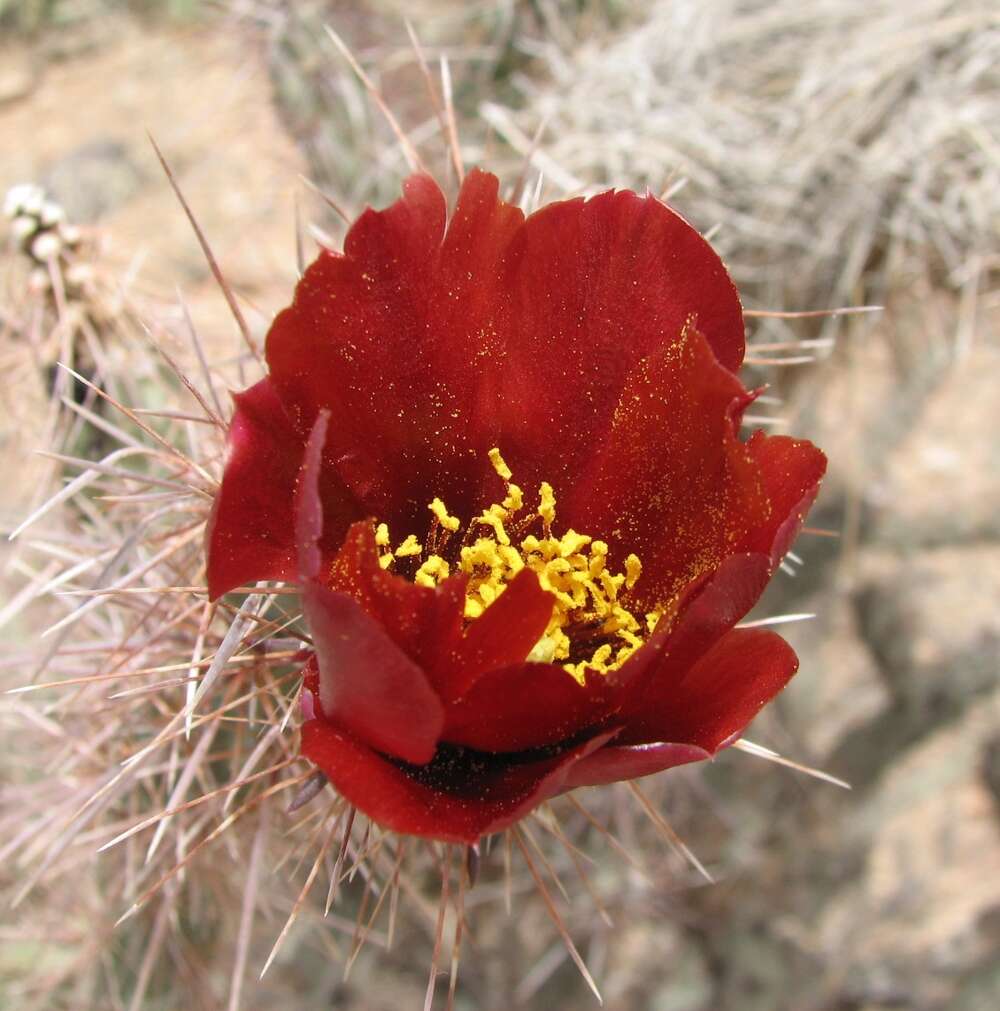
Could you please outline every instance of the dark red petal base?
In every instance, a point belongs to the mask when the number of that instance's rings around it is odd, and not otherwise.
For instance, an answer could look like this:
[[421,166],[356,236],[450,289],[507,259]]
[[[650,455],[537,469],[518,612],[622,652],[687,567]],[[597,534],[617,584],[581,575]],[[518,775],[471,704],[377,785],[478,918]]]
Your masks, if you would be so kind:
[[340,794],[383,827],[393,831],[449,842],[475,844],[482,836],[503,830],[563,789],[574,765],[600,749],[615,734],[612,730],[587,740],[559,748],[499,756],[451,745],[440,746],[432,762],[422,767],[391,760],[325,721],[317,718],[302,726],[302,753],[323,771]]

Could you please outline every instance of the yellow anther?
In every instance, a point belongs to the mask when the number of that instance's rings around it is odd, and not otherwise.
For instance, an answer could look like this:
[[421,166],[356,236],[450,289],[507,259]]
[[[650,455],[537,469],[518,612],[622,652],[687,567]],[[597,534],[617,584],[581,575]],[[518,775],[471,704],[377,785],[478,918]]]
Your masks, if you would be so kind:
[[602,589],[609,600],[613,601],[617,600],[618,593],[625,580],[625,575],[612,575],[606,569],[600,573],[599,578]]
[[498,547],[498,554],[500,559],[510,572],[511,576],[515,575],[525,567],[524,561],[520,553],[513,547],[508,545]]
[[590,547],[590,556],[588,564],[588,569],[589,573],[592,578],[598,578],[605,569],[606,565],[608,551],[608,547],[606,543],[602,541],[593,541]]
[[592,542],[590,536],[579,534],[570,528],[563,536],[559,543],[560,552],[564,558],[568,558],[573,555],[578,554],[582,549]]
[[620,638],[624,639],[626,643],[634,649],[637,649],[643,645],[642,639],[635,635],[633,631],[627,628],[620,628],[617,633]]
[[460,526],[460,520],[456,517],[450,516],[447,511],[446,506],[440,498],[436,498],[427,506],[443,528],[452,533],[456,532]]
[[603,619],[612,613],[612,604],[608,601],[600,588],[591,579],[586,579],[581,584],[584,589],[589,600],[588,611],[592,613],[594,617]]
[[422,553],[422,548],[415,535],[410,534],[396,550],[392,553],[398,558],[418,555]]
[[390,543],[389,530],[386,523],[381,523],[377,525],[375,533],[375,542],[378,547],[387,547]]
[[499,448],[494,448],[488,451],[489,459],[495,471],[502,480],[509,482],[512,476],[512,472],[501,456]]
[[507,512],[512,513],[519,511],[523,506],[523,493],[521,488],[515,484],[508,484],[507,489],[507,494],[502,503],[503,507]]
[[528,662],[547,663],[551,663],[555,658],[556,648],[557,644],[555,639],[546,634],[542,636],[532,649],[526,658]]
[[421,564],[414,577],[414,581],[417,585],[432,588],[447,579],[450,574],[450,567],[446,560],[437,555],[432,555]]
[[480,537],[473,545],[465,546],[460,553],[460,570],[472,577],[470,592],[484,580],[503,581],[505,570],[505,563],[501,551],[502,547],[492,540]]
[[492,448],[488,454],[491,463],[496,473],[504,482],[506,486],[506,494],[500,505],[491,506],[489,511],[504,518],[515,512],[519,511],[523,506],[523,493],[520,487],[511,483],[512,472],[502,457],[498,448]]
[[509,537],[504,528],[502,518],[489,511],[486,511],[474,521],[482,525],[491,527],[494,533],[495,538],[500,545],[509,546],[511,542]]
[[642,566],[640,559],[634,553],[628,555],[625,561],[625,566],[626,570],[625,577],[625,585],[627,589],[633,589],[641,574]]
[[549,530],[555,518],[555,508],[556,502],[553,487],[547,482],[542,482],[540,486],[540,503],[538,509],[538,514],[542,520],[545,530],[547,536],[549,536]]

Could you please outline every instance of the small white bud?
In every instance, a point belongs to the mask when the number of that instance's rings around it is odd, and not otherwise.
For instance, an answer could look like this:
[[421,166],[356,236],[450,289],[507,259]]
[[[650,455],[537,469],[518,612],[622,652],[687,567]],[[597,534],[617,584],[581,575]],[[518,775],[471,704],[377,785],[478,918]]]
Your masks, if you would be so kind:
[[39,187],[31,185],[27,185],[21,199],[20,205],[22,213],[38,216],[44,202],[44,191]]
[[44,226],[52,226],[62,221],[65,217],[65,213],[62,207],[58,204],[49,200],[45,200],[42,205],[39,214],[39,219]]
[[61,250],[62,244],[58,236],[52,232],[44,232],[36,237],[32,243],[31,248],[32,255],[37,259],[43,261],[47,261],[57,256]]
[[17,242],[22,242],[32,235],[37,231],[37,222],[34,218],[22,215],[19,215],[12,220],[10,230],[12,235]]
[[38,186],[28,183],[23,183],[11,187],[6,194],[3,207],[4,216],[12,218],[22,213],[34,214],[41,205],[44,199],[44,194]]

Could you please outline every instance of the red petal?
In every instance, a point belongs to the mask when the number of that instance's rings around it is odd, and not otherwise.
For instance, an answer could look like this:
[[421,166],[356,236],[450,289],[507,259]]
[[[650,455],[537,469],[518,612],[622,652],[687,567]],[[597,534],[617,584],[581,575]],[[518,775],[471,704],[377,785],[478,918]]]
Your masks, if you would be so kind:
[[661,696],[686,677],[689,671],[739,620],[754,604],[767,584],[771,571],[771,563],[766,555],[735,555],[725,560],[713,575],[688,589],[674,616],[665,617],[647,643],[617,671],[608,676],[619,687],[621,711],[620,720],[626,725],[616,744],[626,745],[648,740],[641,732],[642,722],[647,709],[647,695]]
[[447,699],[452,671],[452,653],[461,640],[466,579],[454,576],[435,588],[420,587],[409,580],[382,569],[379,563],[371,522],[360,522],[351,527],[331,568],[329,577],[332,588],[350,594],[381,626],[400,649],[423,669],[440,697]]
[[501,375],[507,400],[501,407],[500,446],[519,484],[529,489],[548,479],[559,493],[567,494],[620,407],[623,387],[637,362],[676,347],[687,324],[699,327],[723,367],[735,371],[742,363],[745,341],[739,298],[721,260],[693,227],[657,199],[628,192],[607,192],[585,202],[579,199],[548,205],[529,218],[509,251],[510,272],[502,283],[510,290],[511,312],[505,325],[508,351]]
[[722,264],[694,229],[654,198],[621,193],[551,205],[524,222],[520,212],[497,199],[497,179],[477,170],[468,175],[445,235],[443,198],[432,180],[418,175],[407,182],[403,198],[384,212],[367,211],[348,234],[343,257],[325,252],[304,274],[293,305],[276,319],[266,346],[272,376],[303,438],[322,406],[332,411],[330,454],[341,475],[370,513],[388,522],[395,536],[422,535],[429,521],[426,503],[441,495],[453,513],[467,517],[491,501],[500,487],[484,456],[490,446],[500,445],[521,484],[530,489],[543,479],[568,488],[617,406],[624,378],[639,358],[676,343],[686,320],[696,319],[724,366],[735,369],[743,356],[743,328],[738,298]]
[[681,677],[659,676],[652,679],[643,698],[641,711],[633,717],[619,738],[622,743],[672,742],[694,745],[712,754],[745,728],[761,708],[783,688],[797,670],[798,661],[791,647],[775,633],[760,629],[734,629],[727,634]]
[[557,665],[524,664],[503,669],[499,664],[481,676],[466,694],[446,708],[446,723],[441,739],[486,751],[511,752],[547,745],[571,737],[589,727],[632,718],[643,711],[645,695],[651,684],[679,679],[750,609],[767,583],[771,568],[765,555],[739,555],[726,560],[712,578],[692,589],[672,624],[668,624],[618,670],[606,676],[590,674],[584,687]]
[[344,256],[324,253],[307,271],[299,285],[294,304],[276,319],[266,343],[269,368],[285,402],[293,407],[300,430],[307,430],[321,407],[332,411],[330,452],[342,476],[365,503],[368,513],[388,522],[395,537],[424,532],[431,517],[426,506],[434,497],[447,495],[448,508],[467,516],[488,466],[480,412],[490,405],[480,394],[480,382],[488,383],[484,343],[490,335],[478,334],[492,310],[499,255],[522,218],[521,212],[496,202],[495,180],[474,172],[468,178],[448,234],[444,237],[445,201],[432,179],[417,175],[406,182],[403,197],[384,212],[366,211],[347,234]]
[[[752,608],[767,585],[771,572],[770,560],[765,554],[737,555],[727,558],[709,578],[689,588],[672,623],[666,626],[664,632],[657,631],[648,646],[665,634],[660,657],[642,676],[679,679],[723,636]],[[621,672],[627,675],[627,663]]]
[[571,768],[564,784],[564,791],[579,787],[601,785],[644,777],[677,766],[710,759],[713,755],[699,747],[688,744],[658,743],[622,747],[611,745],[601,748],[577,763]]
[[442,697],[449,702],[464,695],[484,673],[522,663],[544,633],[551,617],[554,600],[551,594],[541,588],[534,572],[524,569],[508,583],[506,589],[485,611],[481,616],[470,623],[464,635],[454,648],[450,657],[448,677],[441,684]]
[[502,830],[560,791],[574,763],[601,747],[614,735],[608,732],[551,757],[497,756],[464,753],[461,749],[444,749],[434,764],[419,769],[392,762],[324,720],[312,720],[302,727],[302,752],[325,773],[339,793],[385,829],[449,842],[474,843],[483,835]]
[[352,597],[320,583],[322,559],[318,544],[324,528],[319,493],[319,481],[323,448],[327,436],[329,417],[324,409],[319,414],[308,439],[297,488],[295,524],[303,610],[313,638],[319,673],[319,696],[324,715],[382,752],[417,764],[432,759],[444,720],[443,707],[422,670],[396,645],[379,622]]
[[[208,589],[212,599],[240,585],[266,579],[282,580],[295,578],[297,566],[293,514],[294,491],[303,455],[305,442],[287,415],[271,380],[266,378],[244,392],[234,395],[235,408],[229,431],[229,451],[223,479],[206,532]],[[354,501],[332,473],[324,473],[321,489],[326,525],[321,547],[328,557],[336,548],[349,520],[358,517]]]
[[492,670],[480,678],[466,695],[448,707],[442,739],[483,751],[514,752],[537,748],[573,738],[585,729],[605,724],[616,708],[614,690],[600,674],[591,674],[582,686],[564,668],[554,665],[528,663],[506,669]]
[[397,647],[374,618],[368,615],[354,598],[311,582],[302,589],[302,604],[315,645],[319,668],[319,696],[324,715],[372,747],[412,763],[426,763],[432,758],[444,721],[444,711],[424,672]]
[[297,578],[303,583],[320,578],[322,570],[322,553],[319,546],[324,526],[323,510],[319,492],[319,483],[322,466],[322,456],[329,424],[329,414],[325,410],[320,412],[310,434],[303,454],[301,467],[295,491],[294,522],[297,551]]
[[223,482],[217,494],[206,535],[208,592],[212,599],[243,583],[264,579],[295,578],[295,549],[292,518],[292,493],[301,460],[303,443],[289,421],[269,379],[265,379],[249,389],[234,396],[235,408],[228,435],[229,449]]
[[525,569],[508,584],[503,594],[463,631],[466,578],[456,575],[435,588],[421,587],[380,567],[371,522],[360,522],[352,526],[329,572],[330,587],[350,594],[380,624],[396,645],[424,670],[439,697],[447,703],[465,694],[483,673],[521,663],[544,632],[552,613],[552,595],[542,590],[534,573]]
[[[805,488],[818,482],[822,455],[809,444],[781,440],[779,453],[769,451],[773,440],[758,436],[748,445],[738,438],[739,415],[750,398],[736,377],[719,365],[704,336],[690,329],[681,343],[645,360],[628,377],[619,406],[606,435],[593,452],[587,470],[558,504],[562,521],[576,529],[603,532],[619,565],[630,551],[642,558],[643,572],[635,596],[638,609],[670,606],[692,582],[711,573],[733,552],[768,551],[789,517],[788,510],[802,499]],[[767,462],[780,457],[782,472],[783,482],[772,481]],[[799,491],[792,504],[785,490],[793,486]]]
[[751,532],[741,546],[744,551],[766,551],[776,565],[788,550],[817,494],[820,482],[826,470],[826,459],[823,453],[811,443],[782,436],[766,437],[757,430],[747,444],[747,450],[759,468],[762,482],[772,510],[772,522]]
[[515,805],[505,811],[501,811],[487,826],[483,834],[490,834],[504,830],[524,817],[540,804],[566,790],[565,783],[576,762],[584,760],[590,755],[597,752],[616,736],[617,729],[611,729],[599,734],[563,753],[556,759],[548,760],[554,763],[544,773],[539,766],[535,771],[536,781],[534,787]]

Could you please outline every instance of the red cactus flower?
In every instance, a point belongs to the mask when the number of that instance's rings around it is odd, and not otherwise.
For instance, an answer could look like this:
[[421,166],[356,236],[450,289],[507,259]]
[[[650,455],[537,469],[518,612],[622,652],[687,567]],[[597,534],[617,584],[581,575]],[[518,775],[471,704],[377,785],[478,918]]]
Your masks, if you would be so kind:
[[781,436],[738,438],[741,415],[753,398],[736,376],[745,348],[741,303],[721,261],[696,231],[657,199],[620,191],[552,204],[529,216],[499,199],[497,178],[478,171],[467,176],[450,220],[439,186],[422,174],[407,180],[402,198],[385,211],[366,210],[349,230],[342,255],[325,250],[304,274],[292,305],[276,318],[267,340],[268,377],[236,397],[228,461],[208,532],[208,581],[212,597],[260,578],[298,582],[315,650],[305,672],[302,750],[350,802],[390,830],[448,841],[472,842],[513,823],[547,798],[578,786],[633,778],[711,756],[735,738],[796,671],[791,647],[771,631],[733,628],[759,597],[816,494],[826,461],[813,445]]

